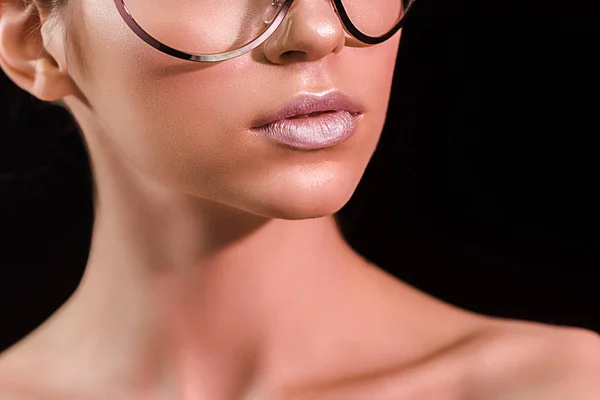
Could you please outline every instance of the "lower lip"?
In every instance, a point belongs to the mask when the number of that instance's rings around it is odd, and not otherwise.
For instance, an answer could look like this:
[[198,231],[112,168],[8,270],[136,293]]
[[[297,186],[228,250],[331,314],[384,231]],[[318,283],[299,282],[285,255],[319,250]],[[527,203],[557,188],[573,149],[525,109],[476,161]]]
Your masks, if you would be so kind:
[[269,139],[294,148],[308,150],[330,147],[338,144],[348,139],[355,132],[358,122],[362,117],[363,113],[351,113],[347,111],[333,111],[301,117],[289,118],[277,121],[260,127],[252,128],[254,132]]

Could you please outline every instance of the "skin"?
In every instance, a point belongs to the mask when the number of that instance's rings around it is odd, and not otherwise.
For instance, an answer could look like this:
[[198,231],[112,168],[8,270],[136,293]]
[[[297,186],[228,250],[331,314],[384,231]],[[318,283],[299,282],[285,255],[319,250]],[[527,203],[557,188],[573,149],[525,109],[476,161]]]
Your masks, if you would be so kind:
[[[2,2],[0,17],[0,66],[16,84],[44,101],[64,100],[80,125],[92,159],[96,189],[93,241],[83,280],[71,298],[38,329],[0,356],[0,393],[11,400],[130,399],[300,400],[371,399],[376,391],[384,399],[550,399],[546,390],[565,394],[562,398],[587,400],[595,396],[600,343],[594,332],[490,318],[455,308],[410,287],[361,257],[343,239],[332,217],[351,197],[376,147],[385,119],[401,31],[382,45],[366,47],[349,37],[327,1],[297,0],[283,24],[266,43],[246,55],[217,64],[192,63],[172,58],[145,45],[124,24],[110,0],[73,0],[68,8],[78,18],[62,19],[26,34],[39,21],[32,8]],[[280,107],[300,91],[319,92],[336,87],[363,103],[364,115],[355,136],[341,145],[314,153],[289,150],[247,133],[254,119]],[[562,376],[560,389],[552,385]]]

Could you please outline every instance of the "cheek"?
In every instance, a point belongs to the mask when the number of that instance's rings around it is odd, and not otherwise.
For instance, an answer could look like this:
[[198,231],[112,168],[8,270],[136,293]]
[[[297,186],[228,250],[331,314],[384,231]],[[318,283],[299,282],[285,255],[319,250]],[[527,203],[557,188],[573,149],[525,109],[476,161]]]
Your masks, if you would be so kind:
[[231,164],[239,164],[251,159],[253,141],[244,131],[249,128],[257,106],[250,99],[260,99],[262,91],[259,86],[245,80],[246,74],[233,63],[224,63],[208,66],[193,65],[193,70],[168,73],[161,69],[149,68],[143,64],[133,64],[139,73],[129,77],[129,85],[114,89],[119,93],[118,97],[131,106],[125,109],[120,119],[128,125],[131,140],[128,146],[143,144],[139,161],[154,159],[164,165],[182,163],[182,168],[189,172],[196,170],[199,174],[214,175]]
[[[83,30],[88,50],[85,55],[91,68],[83,81],[83,90],[89,98],[103,135],[138,169],[165,179],[175,178],[173,169],[177,168],[180,172],[213,175],[226,158],[226,150],[231,149],[231,141],[237,139],[228,134],[237,121],[231,117],[231,110],[245,110],[235,103],[245,98],[239,95],[239,87],[226,87],[235,73],[231,64],[212,65],[187,62],[164,55],[143,42],[121,23],[117,12],[114,19],[90,13],[85,13],[87,21]],[[100,13],[113,14],[111,10],[107,9]]]

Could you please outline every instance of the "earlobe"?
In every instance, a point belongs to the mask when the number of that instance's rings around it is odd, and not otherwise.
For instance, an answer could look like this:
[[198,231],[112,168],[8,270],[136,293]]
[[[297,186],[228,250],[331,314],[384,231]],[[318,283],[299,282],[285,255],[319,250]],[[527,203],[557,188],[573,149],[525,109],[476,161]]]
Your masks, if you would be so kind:
[[41,100],[48,101],[58,100],[70,94],[69,77],[62,71],[49,53],[45,49],[42,37],[39,17],[33,5],[26,7],[18,6],[16,2],[8,2],[1,0],[2,4],[0,8],[0,66],[11,80],[18,86]]
[[46,101],[56,101],[70,94],[67,82],[68,78],[60,69],[58,65],[47,58],[41,58],[35,61],[35,71],[33,84],[30,90],[31,94],[40,99]]

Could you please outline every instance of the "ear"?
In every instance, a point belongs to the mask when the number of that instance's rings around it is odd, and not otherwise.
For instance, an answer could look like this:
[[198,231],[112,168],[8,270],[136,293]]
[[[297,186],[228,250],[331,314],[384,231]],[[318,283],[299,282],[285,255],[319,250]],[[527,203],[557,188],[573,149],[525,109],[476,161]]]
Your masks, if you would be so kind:
[[[56,46],[55,52],[63,48],[55,43],[45,43],[41,28],[40,11],[35,4],[22,4],[26,2],[19,0],[0,0],[0,66],[11,80],[21,88],[41,100],[48,101],[55,101],[74,93],[74,84],[65,67],[61,69],[59,65],[46,48],[51,45]],[[52,34],[50,40],[56,40],[61,36]]]

